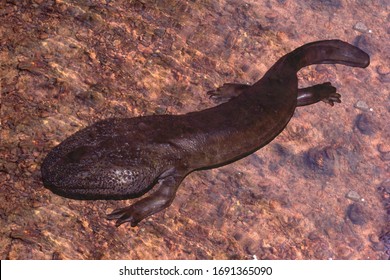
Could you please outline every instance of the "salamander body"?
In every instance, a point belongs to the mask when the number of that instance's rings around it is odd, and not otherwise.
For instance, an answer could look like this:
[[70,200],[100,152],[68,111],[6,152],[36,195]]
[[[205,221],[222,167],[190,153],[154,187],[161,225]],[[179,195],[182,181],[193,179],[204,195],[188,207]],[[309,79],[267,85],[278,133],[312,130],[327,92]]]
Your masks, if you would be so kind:
[[331,105],[340,101],[340,96],[329,82],[298,90],[297,70],[312,64],[343,64],[348,66],[365,68],[369,65],[369,56],[358,48],[339,40],[328,40],[310,43],[302,46],[280,58],[259,81],[252,85],[240,84],[226,84],[216,90],[209,92],[211,96],[227,96],[231,100],[211,108],[182,115],[158,115],[119,119],[114,118],[101,121],[85,128],[66,139],[51,151],[44,160],[41,168],[43,184],[55,193],[66,197],[78,199],[128,199],[142,196],[155,186],[156,191],[128,207],[113,211],[107,218],[116,220],[116,226],[128,221],[133,227],[146,217],[158,212],[171,205],[181,181],[191,172],[195,170],[221,166],[244,157],[266,145],[283,130],[291,118],[297,106],[303,106],[323,101]]

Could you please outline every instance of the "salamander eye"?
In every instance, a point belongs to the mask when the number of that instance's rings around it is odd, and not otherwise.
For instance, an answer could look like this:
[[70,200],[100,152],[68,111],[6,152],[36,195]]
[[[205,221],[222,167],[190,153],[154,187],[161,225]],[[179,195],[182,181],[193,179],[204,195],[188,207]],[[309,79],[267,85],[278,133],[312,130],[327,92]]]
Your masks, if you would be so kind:
[[84,155],[88,152],[88,147],[84,146],[81,146],[70,152],[66,155],[66,157],[70,162],[75,163],[79,163],[83,156]]

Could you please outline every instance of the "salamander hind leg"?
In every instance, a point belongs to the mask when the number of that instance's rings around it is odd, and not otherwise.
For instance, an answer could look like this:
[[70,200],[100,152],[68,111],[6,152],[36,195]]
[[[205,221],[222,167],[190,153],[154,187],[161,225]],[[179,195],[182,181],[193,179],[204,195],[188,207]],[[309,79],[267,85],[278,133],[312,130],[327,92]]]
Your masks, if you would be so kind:
[[226,102],[233,98],[238,96],[239,95],[246,89],[250,87],[251,87],[251,85],[243,84],[229,83],[225,83],[224,85],[214,90],[208,91],[207,93],[211,99],[212,99],[217,102]]
[[135,226],[141,221],[147,217],[160,211],[168,207],[172,202],[175,197],[178,188],[185,175],[179,175],[175,170],[166,172],[159,177],[158,182],[158,187],[156,191],[150,195],[140,200],[128,207],[117,209],[115,210],[107,216],[107,219],[112,220],[116,220],[116,227],[126,222],[130,222],[131,226]]
[[336,88],[332,86],[330,82],[325,83],[316,85],[306,88],[298,89],[298,99],[297,106],[304,106],[316,103],[322,101],[332,106],[336,103],[341,103],[340,99],[341,95],[336,92]]

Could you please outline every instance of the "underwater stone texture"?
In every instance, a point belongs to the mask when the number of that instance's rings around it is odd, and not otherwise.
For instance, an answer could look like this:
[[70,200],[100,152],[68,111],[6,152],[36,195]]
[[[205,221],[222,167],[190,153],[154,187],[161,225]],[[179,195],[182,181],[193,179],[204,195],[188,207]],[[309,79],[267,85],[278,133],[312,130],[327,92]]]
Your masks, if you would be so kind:
[[[389,30],[385,23],[388,16],[386,1],[260,1],[76,1],[64,0],[58,1],[1,1],[0,6],[0,88],[1,92],[0,173],[0,259],[253,259],[342,259],[388,259],[390,252],[389,99]],[[285,131],[266,147],[242,160],[217,169],[195,172],[184,180],[171,207],[143,221],[135,229],[126,224],[118,228],[104,217],[115,208],[128,205],[133,201],[77,201],[56,196],[42,186],[39,167],[48,151],[71,134],[98,120],[110,117],[130,117],[154,114],[180,114],[217,105],[205,93],[227,82],[255,83],[279,57],[307,42],[336,38],[352,43],[371,54],[371,65],[366,69],[356,69],[338,65],[323,65],[308,67],[299,73],[301,87],[330,81],[342,96],[342,103],[331,107],[323,103],[298,109]]]

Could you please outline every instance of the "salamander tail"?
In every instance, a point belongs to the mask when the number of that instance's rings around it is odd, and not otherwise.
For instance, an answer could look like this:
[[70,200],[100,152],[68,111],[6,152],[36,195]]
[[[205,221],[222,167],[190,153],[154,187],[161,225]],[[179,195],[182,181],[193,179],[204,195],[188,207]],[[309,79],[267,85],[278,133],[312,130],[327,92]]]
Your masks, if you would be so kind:
[[357,47],[340,40],[326,40],[322,41],[318,41],[306,44],[298,48],[285,56],[286,61],[285,62],[293,64],[296,68],[298,70],[303,67],[314,64],[341,64],[353,67],[366,68],[370,63],[370,58],[368,54]]

